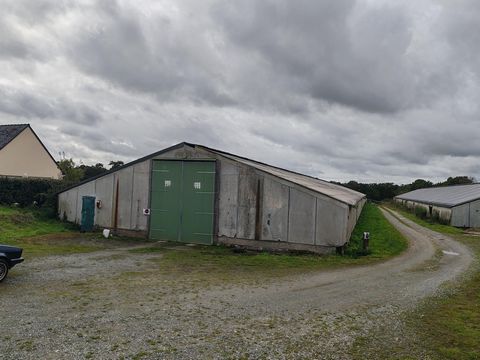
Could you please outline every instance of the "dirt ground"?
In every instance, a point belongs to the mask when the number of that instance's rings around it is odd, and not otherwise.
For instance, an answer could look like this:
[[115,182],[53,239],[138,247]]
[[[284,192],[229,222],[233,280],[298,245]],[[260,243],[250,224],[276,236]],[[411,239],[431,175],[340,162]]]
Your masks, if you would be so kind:
[[384,211],[386,216],[410,241],[410,247],[405,253],[386,262],[370,266],[352,267],[275,279],[229,283],[199,281],[195,275],[178,277],[156,271],[162,260],[162,253],[134,253],[127,247],[82,254],[39,258],[21,265],[14,269],[5,283],[0,286],[0,306],[3,311],[2,322],[4,331],[0,335],[0,359],[116,359],[120,358],[131,359],[200,359],[248,358],[257,359],[335,359],[366,358],[385,358],[381,353],[362,348],[362,341],[370,336],[387,337],[399,346],[396,352],[417,358],[430,357],[406,330],[402,321],[402,314],[415,307],[419,300],[438,293],[444,283],[461,280],[474,259],[469,249],[452,239],[421,227],[397,214]]

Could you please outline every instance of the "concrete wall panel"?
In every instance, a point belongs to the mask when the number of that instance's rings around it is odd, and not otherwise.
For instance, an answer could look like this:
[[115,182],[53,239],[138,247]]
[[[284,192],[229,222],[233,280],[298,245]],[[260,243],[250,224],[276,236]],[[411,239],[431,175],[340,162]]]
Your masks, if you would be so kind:
[[66,218],[66,220],[71,222],[75,222],[76,218],[77,206],[78,188],[74,188],[67,192],[61,193],[59,196],[59,215],[60,219]]
[[356,225],[359,211],[358,212],[358,208],[351,206],[346,210],[347,215],[346,220],[346,224],[344,234],[345,243],[349,241],[352,233]]
[[117,224],[118,228],[123,229],[132,229],[131,225],[132,223],[132,213],[131,209],[133,192],[134,172],[134,167],[132,166],[116,172],[115,177],[118,182],[119,186],[118,207],[118,213]]
[[143,215],[143,209],[144,209],[149,207],[150,185],[150,161],[137,164],[133,166],[133,183],[131,209],[131,229],[138,230],[148,230],[148,216]]
[[256,214],[256,207],[258,183],[258,178],[254,170],[244,167],[239,167],[238,203],[237,237],[247,239],[255,239]]
[[233,238],[237,236],[238,198],[239,174],[239,167],[227,161],[223,161],[219,163],[219,169],[220,173],[218,177],[220,182],[219,187],[218,231],[218,236],[224,236]]
[[470,205],[470,227],[476,228],[480,228],[480,200],[476,200],[478,201],[471,202]]
[[290,193],[289,221],[288,242],[307,244],[315,244],[316,198],[304,192],[291,188]]
[[263,194],[262,225],[261,240],[280,241],[287,241],[288,231],[288,218],[289,196],[289,187],[265,176],[263,184]]
[[102,227],[109,228],[113,227],[113,212],[114,190],[114,175],[109,175],[95,180],[95,192],[96,200],[101,202],[101,208],[96,210],[96,225]]
[[[346,235],[345,224],[347,223],[348,207],[339,203],[335,204],[317,199],[316,234],[316,245],[329,246],[342,246],[346,241]],[[355,224],[356,217],[352,215],[353,224]]]
[[463,204],[452,209],[452,215],[451,224],[452,226],[461,227],[470,227],[470,205],[468,204]]

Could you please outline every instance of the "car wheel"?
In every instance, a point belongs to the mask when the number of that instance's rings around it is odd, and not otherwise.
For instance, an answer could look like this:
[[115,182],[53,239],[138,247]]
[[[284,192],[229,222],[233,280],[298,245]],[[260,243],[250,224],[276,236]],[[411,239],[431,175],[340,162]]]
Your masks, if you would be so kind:
[[6,261],[1,259],[0,260],[0,282],[2,282],[6,277],[8,273],[8,265]]

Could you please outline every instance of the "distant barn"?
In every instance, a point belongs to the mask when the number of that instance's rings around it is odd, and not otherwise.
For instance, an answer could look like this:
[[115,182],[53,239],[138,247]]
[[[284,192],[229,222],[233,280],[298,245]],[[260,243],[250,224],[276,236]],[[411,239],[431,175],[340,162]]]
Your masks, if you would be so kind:
[[470,184],[468,185],[461,185],[420,189],[400,195],[395,197],[395,201],[404,205],[409,208],[413,208],[417,206],[424,208],[428,217],[436,217],[449,224],[456,227],[471,227],[480,228],[480,184]]
[[205,244],[219,243],[269,249],[303,250],[323,252],[344,246],[348,241],[366,200],[365,195],[332,183],[203,146],[186,143],[182,143],[137,160],[59,193],[59,216],[89,228],[93,226],[139,235],[153,239]]

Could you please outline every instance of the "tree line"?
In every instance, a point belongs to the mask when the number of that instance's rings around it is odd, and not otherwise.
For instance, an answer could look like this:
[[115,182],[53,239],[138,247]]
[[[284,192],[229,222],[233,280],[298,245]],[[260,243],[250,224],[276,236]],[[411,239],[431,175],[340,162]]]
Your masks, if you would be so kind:
[[109,166],[108,170],[103,163],[98,163],[94,165],[86,165],[82,164],[78,165],[71,159],[63,159],[57,162],[58,166],[62,172],[63,176],[63,182],[71,184],[77,183],[102,174],[108,171],[117,169],[124,165],[124,161],[110,161],[108,165]]
[[381,201],[391,199],[396,196],[404,193],[419,189],[432,187],[445,186],[469,184],[474,183],[474,178],[466,176],[457,176],[455,177],[449,177],[446,181],[435,183],[422,179],[418,179],[409,184],[404,184],[400,185],[392,183],[361,183],[354,181],[350,181],[346,183],[334,182],[335,183],[360,192],[366,194],[368,199],[376,201]]
[[[470,184],[474,183],[474,178],[466,176],[450,177],[442,182],[434,183],[430,181],[422,179],[417,179],[411,183],[398,185],[390,182],[384,183],[360,183],[356,181],[350,181],[345,183],[337,182],[332,182],[360,192],[366,194],[368,199],[376,201],[381,201],[391,199],[396,196],[407,192],[419,189],[440,186],[445,186],[466,184]],[[110,161],[107,169],[101,162],[94,165],[86,165],[82,164],[78,165],[71,159],[62,159],[57,163],[63,174],[62,184],[67,185],[72,185],[77,183],[99,175],[108,171],[117,169],[124,165],[124,161]]]
[[[67,187],[75,185],[80,182],[119,168],[124,165],[124,161],[109,161],[108,168],[101,163],[93,165],[76,164],[72,159],[62,159],[57,163],[63,174],[62,180],[27,178],[29,179],[17,178],[6,178],[0,179],[0,204],[9,204],[17,203],[22,206],[28,206],[34,204],[40,206],[45,205],[53,210],[56,205],[56,194]],[[471,184],[475,182],[474,178],[466,176],[457,176],[455,177],[450,177],[445,181],[437,183],[422,179],[418,179],[409,184],[398,185],[390,182],[386,183],[362,183],[355,181],[351,181],[344,183],[336,182],[332,182],[360,192],[366,194],[367,198],[374,201],[380,201],[391,199],[396,196],[413,190],[438,186],[445,186],[467,184]]]

